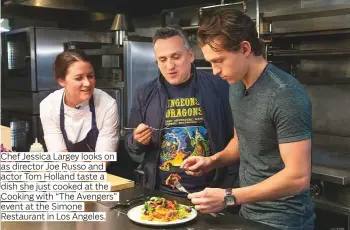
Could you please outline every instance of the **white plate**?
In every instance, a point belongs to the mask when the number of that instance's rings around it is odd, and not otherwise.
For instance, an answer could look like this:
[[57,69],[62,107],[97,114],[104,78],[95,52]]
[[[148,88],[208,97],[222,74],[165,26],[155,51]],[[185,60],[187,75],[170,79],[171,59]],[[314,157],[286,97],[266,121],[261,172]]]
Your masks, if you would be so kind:
[[167,222],[154,221],[142,220],[141,218],[143,210],[144,205],[139,205],[129,210],[127,214],[128,218],[133,221],[137,223],[146,225],[155,226],[164,226],[180,224],[188,222],[192,220],[197,217],[197,212],[196,210],[192,208],[190,215],[185,218],[180,220],[176,220]]

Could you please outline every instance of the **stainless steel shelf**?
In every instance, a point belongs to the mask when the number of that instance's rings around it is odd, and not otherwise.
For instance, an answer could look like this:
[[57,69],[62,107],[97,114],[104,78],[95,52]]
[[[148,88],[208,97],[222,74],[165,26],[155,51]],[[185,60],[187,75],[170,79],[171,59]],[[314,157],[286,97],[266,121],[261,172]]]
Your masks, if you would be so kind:
[[327,17],[333,16],[350,14],[350,4],[342,4],[340,5],[335,5],[324,7],[317,7],[297,9],[291,9],[272,12],[265,12],[260,14],[260,15],[263,20],[272,21],[281,21],[298,20],[314,18]]
[[337,84],[350,84],[350,77],[295,77],[297,80],[304,84],[313,85],[320,85]]
[[325,49],[321,50],[271,50],[267,52],[269,54],[267,55],[278,56],[318,56],[323,55],[327,56],[334,55],[350,55],[350,49]]
[[350,28],[345,28],[347,29],[339,29],[329,30],[315,31],[299,32],[279,33],[261,33],[260,36],[266,39],[271,38],[290,38],[307,37],[325,35],[334,35],[336,36],[348,34],[350,37]]
[[343,170],[339,169],[336,169],[318,165],[314,165],[313,163],[312,168],[312,179],[318,179],[322,181],[330,182],[343,185],[346,185],[350,183],[350,171]]

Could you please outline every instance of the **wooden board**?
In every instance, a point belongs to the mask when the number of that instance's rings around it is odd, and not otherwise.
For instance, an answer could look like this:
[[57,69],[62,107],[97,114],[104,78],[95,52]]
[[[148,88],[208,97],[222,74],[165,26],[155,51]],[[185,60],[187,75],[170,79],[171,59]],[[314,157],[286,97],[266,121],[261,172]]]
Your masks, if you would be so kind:
[[117,191],[129,188],[133,188],[134,186],[134,181],[117,176],[111,174],[107,174],[107,182],[110,182],[111,184],[111,191]]
[[10,128],[5,126],[1,126],[1,142],[0,144],[4,144],[2,145],[7,149],[12,150],[11,141],[11,132]]

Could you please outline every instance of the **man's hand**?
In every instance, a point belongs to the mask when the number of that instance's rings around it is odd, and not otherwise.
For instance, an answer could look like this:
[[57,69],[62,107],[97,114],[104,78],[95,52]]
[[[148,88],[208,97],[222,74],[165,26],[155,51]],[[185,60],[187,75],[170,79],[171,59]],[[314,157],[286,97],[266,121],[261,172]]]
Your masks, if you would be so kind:
[[191,156],[184,160],[180,168],[185,169],[186,174],[188,175],[199,176],[205,173],[209,172],[214,168],[213,161],[210,157],[195,156]]
[[146,145],[148,145],[150,142],[152,135],[152,128],[142,123],[141,124],[140,123],[136,129],[135,129],[133,133],[134,139],[135,140],[140,143]]
[[218,212],[225,208],[224,198],[225,196],[225,189],[213,188],[205,188],[203,191],[189,194],[188,197],[195,206],[195,209],[203,213],[213,213]]

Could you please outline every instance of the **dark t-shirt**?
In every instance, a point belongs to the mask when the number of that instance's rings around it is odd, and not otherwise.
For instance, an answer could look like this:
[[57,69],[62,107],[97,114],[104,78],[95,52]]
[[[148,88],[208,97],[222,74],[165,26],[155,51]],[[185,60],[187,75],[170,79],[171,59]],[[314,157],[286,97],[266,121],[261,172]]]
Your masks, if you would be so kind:
[[[242,82],[235,83],[230,86],[230,102],[236,130],[239,142],[240,160],[240,166],[239,175],[241,187],[253,185],[258,183],[272,176],[277,173],[285,167],[280,155],[279,144],[294,142],[310,139],[312,135],[311,102],[305,89],[297,80],[287,73],[277,68],[273,64],[268,64],[264,71],[255,83],[247,90]],[[314,217],[314,207],[309,190],[291,196],[282,198],[274,201],[250,203],[242,205],[241,214],[245,217],[255,221],[283,226],[296,227],[300,227],[308,220]]]
[[175,86],[165,83],[168,93],[168,99],[165,123],[165,127],[169,127],[169,129],[165,129],[162,134],[162,142],[158,170],[158,182],[160,190],[173,195],[182,196],[187,196],[182,192],[178,191],[176,188],[166,184],[166,182],[169,177],[176,176],[181,184],[190,192],[201,191],[211,183],[213,176],[211,173],[199,177],[193,176],[189,176],[180,170],[180,167],[184,159],[190,156],[210,156],[210,151],[208,133],[204,125],[204,117],[199,102],[195,97],[195,93],[192,87],[192,77],[190,80],[182,84]]

